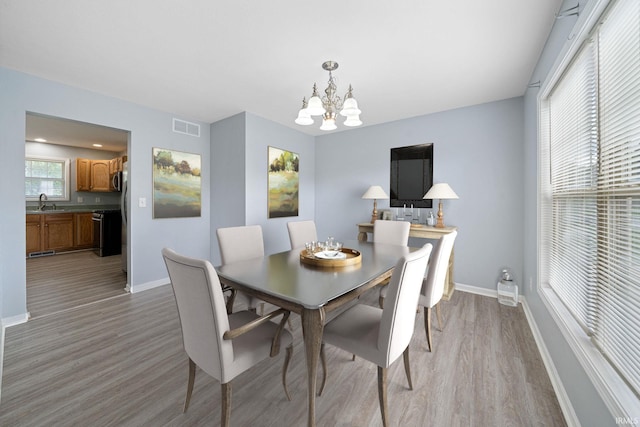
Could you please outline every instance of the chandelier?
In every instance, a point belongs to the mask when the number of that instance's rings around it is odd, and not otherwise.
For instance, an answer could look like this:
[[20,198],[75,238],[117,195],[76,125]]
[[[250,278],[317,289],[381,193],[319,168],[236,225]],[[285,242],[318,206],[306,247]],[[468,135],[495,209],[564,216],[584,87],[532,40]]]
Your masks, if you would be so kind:
[[332,72],[338,68],[338,63],[333,61],[327,61],[322,64],[323,69],[329,71],[329,80],[324,96],[320,97],[317,90],[317,86],[314,82],[312,95],[307,103],[306,96],[303,100],[302,106],[295,121],[296,124],[303,125],[312,125],[314,121],[311,116],[317,116],[321,115],[323,120],[319,130],[328,131],[337,129],[336,123],[337,113],[346,118],[343,124],[346,126],[360,126],[362,122],[359,117],[361,110],[358,109],[357,101],[352,94],[353,89],[350,84],[346,94],[342,98],[336,94],[337,88],[333,77]]

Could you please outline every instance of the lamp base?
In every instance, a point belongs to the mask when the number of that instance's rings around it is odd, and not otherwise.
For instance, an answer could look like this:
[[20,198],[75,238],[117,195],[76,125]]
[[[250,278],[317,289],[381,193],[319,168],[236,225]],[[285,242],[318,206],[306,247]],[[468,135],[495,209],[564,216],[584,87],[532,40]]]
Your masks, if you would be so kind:
[[378,200],[374,199],[374,205],[373,209],[370,223],[372,224],[376,221],[378,217],[377,205],[377,201]]
[[439,206],[437,216],[437,222],[435,226],[435,228],[445,228],[445,225],[443,219],[443,211],[442,206],[443,206],[441,201],[439,201]]

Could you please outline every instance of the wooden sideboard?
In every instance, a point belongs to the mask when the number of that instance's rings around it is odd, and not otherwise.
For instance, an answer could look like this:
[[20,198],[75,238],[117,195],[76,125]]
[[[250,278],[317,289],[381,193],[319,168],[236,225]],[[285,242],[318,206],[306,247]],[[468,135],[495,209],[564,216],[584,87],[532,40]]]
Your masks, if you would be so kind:
[[[409,236],[411,237],[427,239],[439,239],[444,235],[452,232],[458,228],[456,227],[437,228],[430,226],[412,224]],[[454,254],[452,250],[447,273],[443,298],[446,301],[450,300],[455,288],[455,284],[453,278]],[[368,241],[368,233],[373,233],[373,224],[369,223],[358,223],[358,240],[363,241]]]

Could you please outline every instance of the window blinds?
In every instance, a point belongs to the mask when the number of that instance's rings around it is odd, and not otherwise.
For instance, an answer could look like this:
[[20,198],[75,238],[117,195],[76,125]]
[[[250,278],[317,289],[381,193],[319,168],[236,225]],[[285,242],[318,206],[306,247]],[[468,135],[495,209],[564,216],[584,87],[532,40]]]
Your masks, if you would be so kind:
[[620,0],[612,6],[600,25],[578,53],[548,97],[541,102],[540,115],[541,138],[540,161],[542,176],[540,180],[541,223],[541,275],[591,337],[594,344],[636,393],[640,395],[640,254],[640,3],[636,0]]
[[593,341],[640,395],[640,173],[640,3],[636,0],[625,0],[615,4],[598,32],[599,54],[599,87],[600,161],[598,179],[598,252],[596,306],[593,312]]

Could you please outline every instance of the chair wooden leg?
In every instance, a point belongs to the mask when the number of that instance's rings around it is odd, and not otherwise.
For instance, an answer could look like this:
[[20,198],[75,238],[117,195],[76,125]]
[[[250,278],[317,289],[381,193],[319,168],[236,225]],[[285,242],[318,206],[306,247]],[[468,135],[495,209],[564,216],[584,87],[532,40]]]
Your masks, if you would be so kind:
[[383,424],[384,427],[388,427],[387,404],[387,398],[386,394],[387,382],[387,369],[382,367],[378,366],[378,390],[380,407]]
[[443,326],[441,308],[441,304],[439,303],[435,306],[436,310],[436,314],[438,321],[440,331],[443,331]]
[[408,345],[403,354],[403,358],[405,370],[410,390],[413,390],[410,368],[409,351],[409,347]]
[[430,325],[431,309],[432,308],[425,307],[424,310],[424,317],[425,331],[427,339],[429,350],[431,352],[433,347],[432,346],[432,338]]
[[323,369],[323,375],[322,380],[319,391],[316,395],[321,396],[322,393],[325,386],[327,375],[326,357],[324,348],[326,344],[322,343],[320,353],[320,358]]
[[231,406],[232,388],[231,381],[227,383],[221,384],[222,403],[221,420],[221,426],[226,427],[230,425]]
[[291,401],[291,399],[290,395],[288,391],[286,379],[287,372],[290,360],[292,356],[293,350],[293,345],[291,344],[286,350],[286,355],[284,363],[283,370],[282,378],[285,394],[288,400]]
[[183,412],[184,414],[187,411],[192,393],[195,377],[196,368],[196,364],[189,357],[189,368],[188,379],[187,392],[184,405]]

